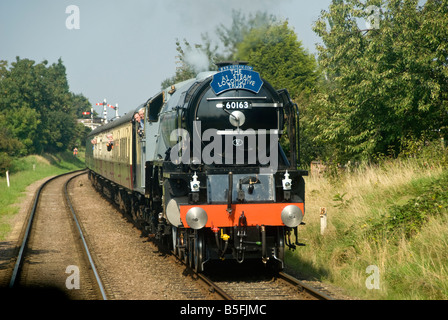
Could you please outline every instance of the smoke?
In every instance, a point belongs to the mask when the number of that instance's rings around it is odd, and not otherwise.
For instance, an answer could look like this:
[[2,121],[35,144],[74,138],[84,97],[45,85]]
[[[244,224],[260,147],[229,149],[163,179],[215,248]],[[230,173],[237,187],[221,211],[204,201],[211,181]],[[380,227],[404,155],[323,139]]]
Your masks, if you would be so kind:
[[[288,3],[294,0],[225,0],[225,6],[221,0],[165,0],[162,5],[172,14],[171,19],[177,22],[178,30],[177,38],[182,38],[187,39],[191,43],[200,43],[203,39],[202,35],[206,34],[209,40],[212,41],[212,46],[221,46],[220,41],[217,33],[219,28],[231,28],[233,21],[233,16],[235,11],[240,11],[247,19],[256,17],[256,13],[264,12],[275,15],[280,3]],[[213,63],[204,51],[191,45],[184,49],[184,62],[191,66],[195,72],[200,72],[210,70],[210,64]],[[260,26],[267,21],[259,21]],[[260,20],[264,17],[260,15]]]
[[276,14],[276,9],[283,3],[289,3],[294,0],[227,0],[223,2],[222,0],[190,0],[186,1],[175,0],[165,1],[164,4],[168,9],[171,12],[176,15],[177,21],[180,21],[187,26],[196,28],[202,26],[205,30],[202,32],[211,31],[212,33],[215,27],[220,24],[229,25],[232,21],[232,12],[235,10],[240,11],[245,14],[254,13],[258,11]]
[[[257,17],[257,13],[266,13],[277,17],[281,10],[279,9],[280,5],[289,3],[296,0],[228,0],[224,1],[220,0],[157,0],[154,9],[158,13],[152,16],[163,25],[164,30],[167,35],[167,40],[172,39],[184,39],[186,43],[181,43],[183,51],[182,59],[184,63],[192,68],[197,73],[210,70],[210,67],[214,68],[214,62],[219,59],[213,56],[209,58],[210,53],[215,54],[220,57],[230,55],[229,50],[222,41],[220,32],[226,32],[228,28],[232,28],[235,12],[240,12],[241,16],[249,19],[253,19]],[[211,48],[196,48],[195,44],[203,44],[205,37],[209,43]],[[267,21],[261,20],[260,25]],[[190,45],[186,44],[187,40]]]
[[209,59],[205,52],[202,51],[198,48],[193,48],[189,47],[185,52],[184,57],[184,61],[193,68],[195,72],[199,73],[200,72],[209,70]]

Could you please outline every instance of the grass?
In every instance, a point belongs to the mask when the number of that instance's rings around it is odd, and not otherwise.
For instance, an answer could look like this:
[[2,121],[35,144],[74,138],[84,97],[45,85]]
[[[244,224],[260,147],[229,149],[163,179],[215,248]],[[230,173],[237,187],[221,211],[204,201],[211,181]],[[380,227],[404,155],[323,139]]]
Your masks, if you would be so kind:
[[[442,164],[435,162],[431,164],[413,159],[384,162],[381,166],[359,168],[350,172],[340,173],[333,177],[311,176],[306,178],[306,226],[299,227],[299,241],[308,244],[287,255],[287,263],[304,275],[344,288],[347,294],[364,299],[448,299],[448,191],[448,170]],[[366,283],[373,274],[368,266],[372,266],[380,273],[376,279],[380,289],[368,289]],[[320,207],[326,207],[328,224],[324,235],[320,235]]]
[[76,159],[70,152],[66,152],[53,155],[45,154],[42,156],[33,155],[18,159],[14,161],[11,167],[10,182],[10,187],[7,186],[6,177],[0,177],[0,240],[4,240],[7,234],[10,232],[11,228],[9,221],[19,210],[15,204],[20,203],[27,186],[46,177],[57,175],[67,172],[84,168],[84,153],[81,151]]

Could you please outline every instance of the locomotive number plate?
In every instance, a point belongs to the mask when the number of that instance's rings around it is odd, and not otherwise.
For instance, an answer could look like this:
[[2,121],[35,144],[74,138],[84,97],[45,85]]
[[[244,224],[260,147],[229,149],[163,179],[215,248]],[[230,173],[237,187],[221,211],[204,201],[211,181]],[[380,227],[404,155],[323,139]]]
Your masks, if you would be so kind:
[[215,106],[218,108],[223,108],[229,110],[236,110],[251,109],[251,103],[250,103],[247,101],[228,101],[226,102],[220,103]]

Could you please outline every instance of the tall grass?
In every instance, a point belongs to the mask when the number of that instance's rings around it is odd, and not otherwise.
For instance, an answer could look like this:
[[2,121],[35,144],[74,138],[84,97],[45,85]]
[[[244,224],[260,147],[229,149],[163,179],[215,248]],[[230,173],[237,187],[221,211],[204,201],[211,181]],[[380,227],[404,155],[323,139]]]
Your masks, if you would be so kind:
[[7,186],[6,177],[0,177],[0,240],[4,240],[6,235],[10,232],[11,228],[9,221],[18,211],[18,207],[15,205],[21,201],[27,186],[43,178],[56,175],[75,170],[84,168],[84,153],[80,153],[76,158],[69,152],[52,155],[48,154],[41,156],[33,155],[14,160],[11,167],[10,182],[10,187]]
[[[287,257],[287,263],[304,275],[334,284],[346,290],[348,294],[364,299],[448,299],[448,184],[448,171],[437,161],[430,163],[416,159],[400,159],[385,162],[378,166],[365,166],[331,176],[310,176],[306,178],[306,225],[299,227],[299,241],[305,243],[307,247],[300,247]],[[371,274],[366,271],[368,266],[374,266],[379,273],[379,289],[368,289],[366,282]],[[324,235],[320,234],[320,207],[327,207],[327,228]]]

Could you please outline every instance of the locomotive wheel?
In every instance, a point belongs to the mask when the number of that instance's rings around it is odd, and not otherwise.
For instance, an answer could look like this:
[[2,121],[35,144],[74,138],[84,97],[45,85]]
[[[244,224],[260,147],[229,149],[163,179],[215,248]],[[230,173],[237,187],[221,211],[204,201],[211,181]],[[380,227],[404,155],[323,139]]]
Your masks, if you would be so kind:
[[126,205],[125,200],[123,196],[124,192],[123,190],[119,190],[117,194],[117,200],[120,211],[125,212],[126,212]]
[[185,262],[192,268],[194,267],[194,247],[195,241],[194,236],[189,234],[188,237],[187,245],[186,260]]
[[180,257],[179,255],[180,249],[178,248],[179,240],[177,234],[177,228],[173,226],[172,227],[172,246],[173,246],[172,250],[174,255]]
[[273,262],[272,267],[275,272],[279,272],[283,270],[284,257],[284,229],[280,226],[277,231],[277,236],[275,250],[277,259],[281,260],[282,262],[279,261],[274,259],[272,259]]
[[181,257],[181,261],[182,259],[187,266],[189,262],[189,243],[188,232],[185,232],[184,235],[182,243],[182,247],[183,247],[180,252]]
[[172,227],[173,246],[173,250],[175,254],[181,260],[185,262],[183,263],[187,263],[186,244],[186,239],[183,237],[181,238],[182,233],[180,232],[178,228],[174,227]]
[[195,231],[194,250],[194,268],[195,272],[202,272],[203,270],[203,265],[202,265],[204,258],[204,251],[205,253],[204,246],[205,248],[204,241],[204,236],[203,232],[197,231]]
[[284,245],[285,247],[284,241],[285,237],[284,233],[284,229],[280,227],[279,229],[278,227],[277,240],[277,258],[278,258],[283,261],[284,261]]

